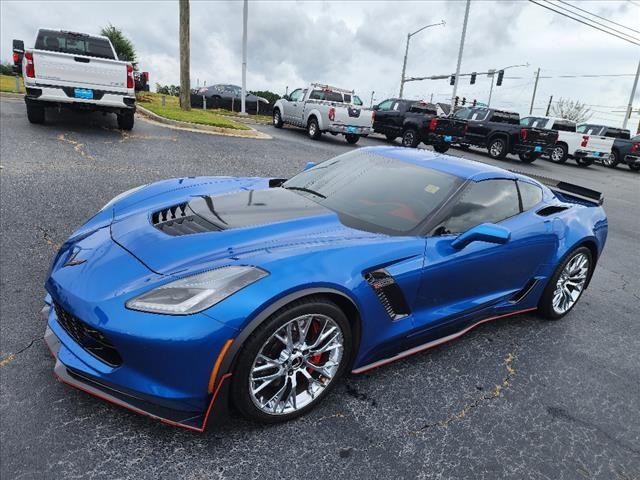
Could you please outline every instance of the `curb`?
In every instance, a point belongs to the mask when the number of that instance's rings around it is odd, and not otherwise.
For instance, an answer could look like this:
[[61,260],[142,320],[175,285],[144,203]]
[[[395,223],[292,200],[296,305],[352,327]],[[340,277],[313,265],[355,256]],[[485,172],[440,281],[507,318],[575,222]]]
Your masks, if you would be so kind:
[[156,123],[163,124],[175,129],[189,131],[193,131],[241,138],[262,139],[271,139],[271,136],[253,129],[247,130],[239,130],[199,124],[174,120],[163,117],[143,107],[138,102],[136,105],[136,112]]
[[11,98],[23,98],[25,94],[24,92],[19,93],[13,92],[9,92],[1,91],[0,93],[0,97]]

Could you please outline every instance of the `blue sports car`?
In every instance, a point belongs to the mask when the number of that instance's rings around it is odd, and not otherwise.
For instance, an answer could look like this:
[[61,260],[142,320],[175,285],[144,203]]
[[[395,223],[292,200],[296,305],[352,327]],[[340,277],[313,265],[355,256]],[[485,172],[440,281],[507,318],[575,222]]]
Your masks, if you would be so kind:
[[536,310],[544,317],[558,320],[572,309],[588,285],[607,238],[607,223],[600,192],[562,182],[543,181],[485,164],[413,149],[383,147],[358,149],[310,167],[292,178],[183,177],[138,187],[116,197],[69,237],[55,257],[46,284],[46,342],[56,360],[55,373],[61,381],[116,404],[198,432],[230,405],[255,421],[279,422],[304,414],[322,400],[345,372],[360,373],[449,341],[487,321]]

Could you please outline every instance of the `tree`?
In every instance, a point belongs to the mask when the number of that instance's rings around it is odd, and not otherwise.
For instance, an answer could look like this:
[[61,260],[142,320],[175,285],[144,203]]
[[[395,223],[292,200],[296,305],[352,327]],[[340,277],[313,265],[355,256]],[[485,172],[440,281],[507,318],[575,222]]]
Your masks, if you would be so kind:
[[111,24],[101,29],[101,35],[108,37],[112,44],[120,60],[131,62],[134,65],[137,61],[135,48],[132,42],[123,34],[121,29]]
[[564,98],[560,98],[556,103],[551,106],[551,111],[552,115],[561,118],[571,120],[577,123],[581,123],[587,121],[592,115],[591,110],[583,103]]
[[189,23],[190,19],[189,8],[189,0],[179,0],[179,34],[180,56],[180,106],[182,110],[191,110],[190,91],[190,28]]

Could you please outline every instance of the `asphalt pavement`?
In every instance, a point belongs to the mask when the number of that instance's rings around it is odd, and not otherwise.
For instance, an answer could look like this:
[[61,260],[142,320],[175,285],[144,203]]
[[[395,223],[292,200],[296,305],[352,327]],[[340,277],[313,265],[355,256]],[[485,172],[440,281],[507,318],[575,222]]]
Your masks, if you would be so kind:
[[609,221],[609,238],[592,283],[574,310],[564,319],[553,323],[528,314],[485,324],[456,341],[362,375],[346,377],[320,406],[302,419],[275,426],[256,425],[236,416],[202,434],[184,431],[110,405],[57,382],[52,373],[53,362],[42,340],[46,322],[39,316],[44,294],[43,284],[52,256],[71,231],[117,194],[135,186],[170,177],[193,175],[290,176],[301,170],[308,161],[320,161],[364,145],[386,145],[384,140],[370,137],[351,147],[340,137],[325,135],[321,141],[310,141],[302,131],[259,126],[272,140],[243,139],[174,130],[138,119],[132,133],[119,132],[113,115],[54,113],[45,126],[29,125],[22,99],[0,99],[0,388],[0,475],[3,479],[62,478],[210,479],[215,478],[322,479],[326,478],[523,479],[640,479],[640,299],[638,247],[640,236],[640,175],[622,167],[612,170],[597,165],[587,168],[540,161],[525,166],[516,159],[495,162],[478,150],[467,152],[453,150],[449,153],[603,190]]

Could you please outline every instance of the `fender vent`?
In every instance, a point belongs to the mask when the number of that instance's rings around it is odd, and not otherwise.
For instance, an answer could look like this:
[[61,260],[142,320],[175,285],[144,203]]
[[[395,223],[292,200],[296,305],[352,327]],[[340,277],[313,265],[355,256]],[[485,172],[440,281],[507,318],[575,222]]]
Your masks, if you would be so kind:
[[536,212],[539,215],[544,217],[553,215],[554,214],[561,212],[568,209],[568,207],[562,206],[549,206],[541,209]]
[[179,236],[220,230],[218,227],[199,216],[193,214],[187,203],[183,203],[154,212],[151,217],[151,221],[155,228],[171,236]]
[[384,269],[373,271],[364,275],[365,279],[373,289],[380,301],[387,314],[394,320],[400,319],[407,316],[410,312],[405,299],[400,288],[397,284],[392,276]]

